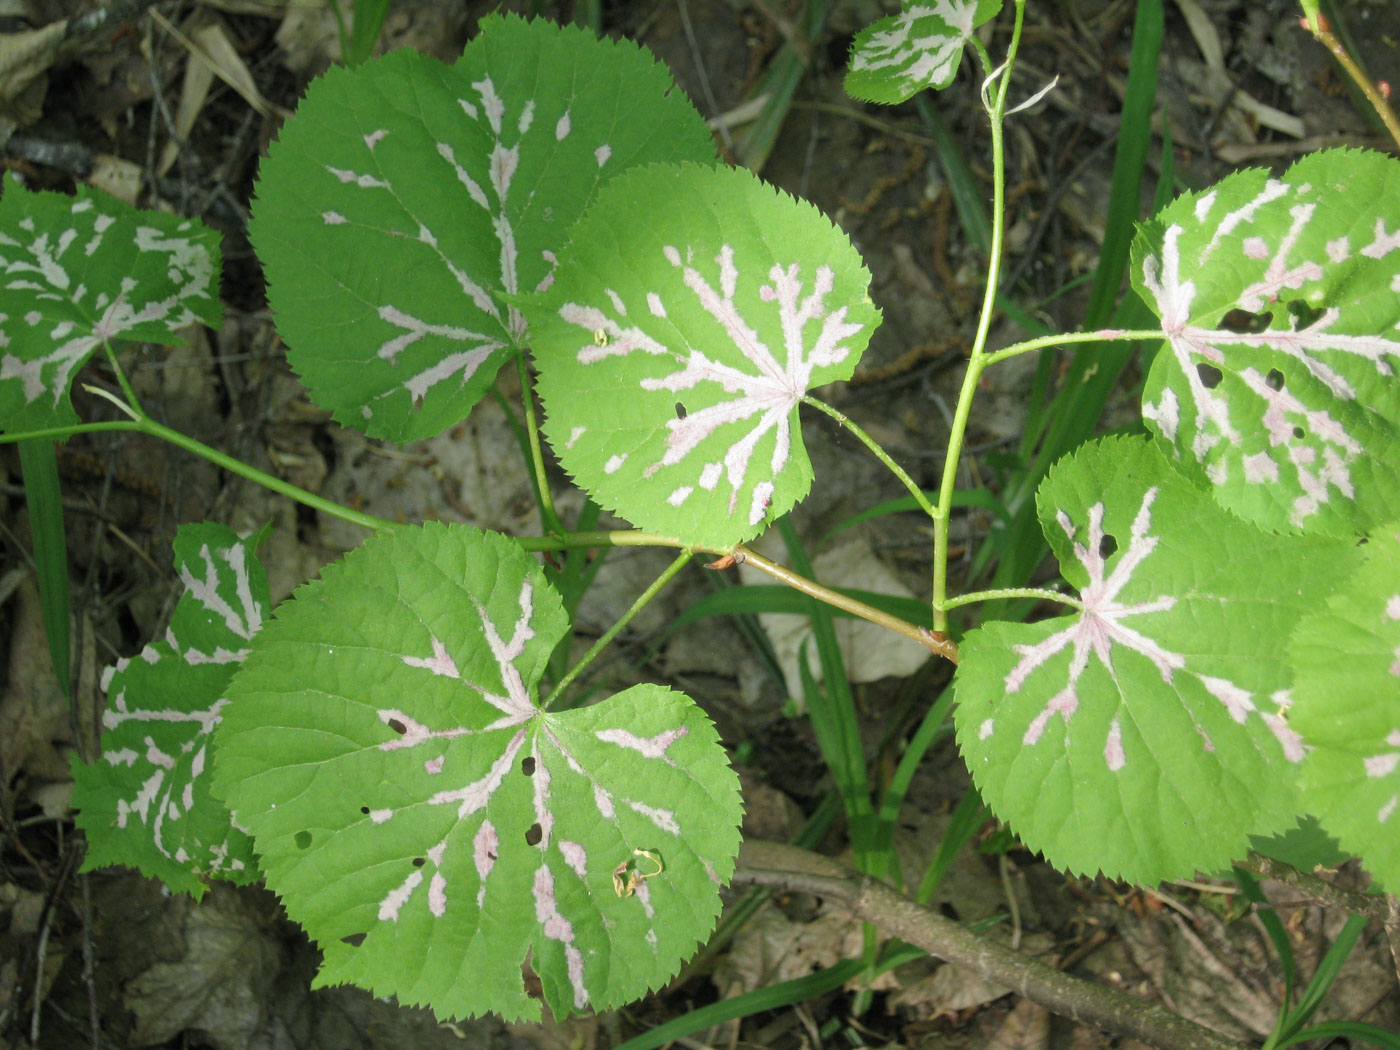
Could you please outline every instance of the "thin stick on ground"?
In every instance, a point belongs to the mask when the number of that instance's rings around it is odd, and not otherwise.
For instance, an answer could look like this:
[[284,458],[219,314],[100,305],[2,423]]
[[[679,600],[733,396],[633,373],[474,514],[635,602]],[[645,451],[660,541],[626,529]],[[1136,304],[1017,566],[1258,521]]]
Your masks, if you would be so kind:
[[850,870],[826,857],[793,846],[751,841],[743,845],[734,879],[735,883],[783,888],[843,901],[855,918],[873,923],[883,931],[944,960],[1008,988],[1058,1014],[1116,1035],[1131,1036],[1159,1050],[1248,1050],[1247,1045],[1224,1036],[1157,1005],[1116,989],[1064,973],[1042,962],[983,937],[900,894],[887,884]]

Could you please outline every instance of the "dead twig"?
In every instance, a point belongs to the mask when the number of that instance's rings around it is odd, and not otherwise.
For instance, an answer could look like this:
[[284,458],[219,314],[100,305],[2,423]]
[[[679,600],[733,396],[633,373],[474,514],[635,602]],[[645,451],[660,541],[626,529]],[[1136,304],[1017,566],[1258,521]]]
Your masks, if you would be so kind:
[[1246,1050],[1246,1046],[1157,1005],[1111,987],[1066,974],[1042,962],[983,937],[908,898],[881,881],[854,872],[828,858],[793,846],[751,841],[744,844],[734,878],[735,883],[775,887],[814,894],[843,902],[857,919],[874,923],[885,933],[923,949],[930,954],[1011,989],[1055,1013],[1117,1035],[1130,1036],[1160,1050]]

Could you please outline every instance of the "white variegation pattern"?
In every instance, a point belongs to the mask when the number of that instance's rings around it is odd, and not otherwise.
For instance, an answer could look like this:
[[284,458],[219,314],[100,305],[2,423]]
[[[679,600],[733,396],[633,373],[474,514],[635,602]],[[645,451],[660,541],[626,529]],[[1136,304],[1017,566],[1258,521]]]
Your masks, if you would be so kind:
[[198,223],[165,215],[132,211],[85,188],[76,199],[53,193],[32,193],[11,180],[6,192],[0,220],[0,425],[8,429],[20,421],[41,425],[72,417],[67,395],[74,375],[96,348],[124,339],[173,339],[178,328],[217,316],[218,257],[216,237]]
[[[105,669],[100,684],[107,696],[100,758],[91,766],[75,765],[76,791],[94,858],[139,863],[146,844],[159,857],[196,878],[252,876],[251,848],[246,836],[222,820],[208,793],[210,743],[227,703],[219,691],[249,652],[248,646],[262,628],[268,609],[265,582],[246,545],[220,525],[185,526],[176,542],[177,568],[185,590],[164,640],[147,645],[135,658],[123,658]],[[166,867],[141,865],[181,889],[193,888]]]
[[[1007,695],[1018,693],[1035,676],[1065,676],[1064,685],[1055,690],[1023,732],[1022,743],[1029,748],[1038,744],[1052,718],[1059,716],[1068,728],[1081,703],[1080,680],[1093,657],[1104,668],[1125,696],[1132,688],[1120,679],[1114,663],[1114,648],[1137,653],[1151,664],[1164,683],[1171,685],[1179,673],[1196,679],[1208,694],[1223,706],[1234,723],[1244,724],[1250,715],[1258,715],[1277,741],[1286,759],[1295,764],[1303,759],[1301,740],[1274,709],[1285,710],[1289,702],[1285,693],[1274,693],[1261,712],[1251,691],[1223,678],[1194,671],[1185,652],[1172,650],[1152,637],[1151,623],[1135,626],[1124,622],[1130,618],[1168,613],[1177,605],[1178,596],[1160,593],[1146,600],[1128,603],[1120,599],[1121,592],[1141,573],[1150,578],[1149,562],[1160,540],[1151,534],[1151,509],[1159,490],[1151,487],[1145,492],[1131,526],[1129,543],[1110,570],[1103,551],[1105,505],[1097,502],[1089,509],[1087,536],[1080,543],[1076,526],[1069,515],[1061,509],[1055,519],[1072,546],[1074,556],[1090,579],[1080,593],[1083,609],[1071,624],[1034,644],[1013,646],[1020,659],[1003,679]],[[1116,717],[1110,721],[1103,748],[1104,762],[1113,773],[1123,769],[1131,757],[1125,751],[1121,722]],[[1066,670],[1047,668],[1048,661],[1068,647],[1072,654]],[[979,737],[985,740],[995,733],[996,717],[990,717],[979,726]],[[1214,750],[1214,744],[1207,730],[1197,724],[1203,749]]]
[[851,95],[865,100],[887,103],[904,101],[923,89],[947,87],[955,76],[963,48],[976,26],[990,17],[987,4],[978,0],[916,0],[898,14],[878,21],[861,32],[853,43],[846,86]]
[[1224,864],[1247,848],[1248,837],[1289,827],[1300,811],[1298,782],[1309,761],[1305,732],[1293,722],[1300,703],[1282,653],[1305,614],[1334,591],[1337,572],[1350,572],[1361,560],[1354,541],[1266,532],[1220,507],[1209,490],[1167,458],[1171,450],[1158,439],[1120,437],[1091,441],[1053,466],[1037,493],[1037,514],[1066,581],[1078,590],[1078,606],[1055,618],[1021,623],[989,621],[966,633],[954,682],[958,741],[983,799],[1029,846],[1069,870],[1150,882]]
[[[537,704],[538,678],[566,626],[561,604],[530,556],[503,536],[440,526],[379,536],[282,607],[230,696],[215,767],[239,816],[257,836],[265,873],[294,914],[321,913],[320,900],[363,878],[373,907],[359,907],[354,931],[364,935],[363,954],[311,921],[309,931],[328,940],[327,971],[347,980],[365,956],[392,955],[396,967],[380,987],[451,1012],[530,1013],[533,1003],[520,986],[520,965],[529,955],[556,1013],[606,1006],[641,993],[673,972],[719,910],[707,872],[726,871],[737,842],[738,801],[711,726],[689,700],[658,687],[642,686],[591,708],[550,713]],[[658,858],[632,894],[614,893],[613,872],[638,849]],[[420,960],[448,945],[475,958],[471,970],[420,975]],[[293,766],[281,765],[260,740],[264,705],[282,744],[301,756]],[[635,965],[622,974],[609,961],[625,948]],[[306,663],[287,674],[288,653]],[[698,758],[710,780],[692,769]]]
[[488,390],[499,366],[528,343],[520,299],[551,287],[557,254],[596,189],[633,165],[674,159],[713,164],[715,150],[703,122],[660,67],[638,47],[542,20],[493,15],[453,66],[407,52],[392,53],[349,71],[334,70],[315,82],[263,165],[249,233],[268,274],[270,301],[279,314],[290,359],[319,403],[335,410],[337,419],[394,440],[433,436],[460,421]]
[[[718,284],[695,264],[696,248],[663,247],[663,260],[680,273],[684,287],[718,327],[723,346],[737,352],[743,368],[693,346],[683,350],[665,346],[629,320],[629,309],[616,292],[609,291],[607,305],[567,302],[559,308],[559,317],[591,334],[602,332],[577,350],[578,363],[591,366],[636,352],[675,360],[676,369],[640,379],[640,390],[679,394],[699,388],[701,398],[710,402],[666,423],[668,432],[662,457],[645,465],[644,478],[663,473],[676,479],[666,502],[679,508],[699,490],[709,492],[724,484],[729,494],[728,514],[741,514],[749,526],[759,524],[767,512],[775,486],[772,480],[789,465],[793,446],[792,413],[810,388],[814,369],[839,364],[851,353],[849,343],[865,326],[847,321],[847,306],[831,309],[826,302],[834,287],[834,272],[823,264],[805,283],[798,263],[772,265],[758,291],[759,300],[774,307],[784,344],[776,351],[760,337],[757,322],[743,315],[736,302],[741,276],[733,247],[724,243],[712,259]],[[760,481],[752,484],[741,504],[758,443],[772,433],[773,444]],[[653,317],[668,317],[667,295],[654,291],[647,293],[644,311]],[[700,458],[692,454],[717,434],[725,443],[724,452],[714,457],[712,445]],[[614,473],[628,458],[619,455],[605,464],[605,473]]]
[[1324,170],[1317,164],[1307,176],[1290,174],[1283,179],[1236,176],[1191,201],[1173,206],[1151,250],[1143,253],[1136,281],[1161,321],[1167,351],[1152,372],[1143,406],[1143,417],[1183,454],[1199,462],[1212,484],[1229,489],[1228,504],[1251,516],[1270,503],[1280,505],[1280,516],[1255,518],[1272,527],[1309,528],[1322,515],[1332,528],[1355,502],[1367,503],[1375,447],[1395,426],[1394,367],[1400,359],[1400,315],[1380,308],[1384,300],[1360,294],[1367,281],[1394,286],[1400,275],[1400,215],[1356,213],[1351,229],[1339,225],[1338,197],[1351,198],[1340,178],[1329,185],[1316,177]]

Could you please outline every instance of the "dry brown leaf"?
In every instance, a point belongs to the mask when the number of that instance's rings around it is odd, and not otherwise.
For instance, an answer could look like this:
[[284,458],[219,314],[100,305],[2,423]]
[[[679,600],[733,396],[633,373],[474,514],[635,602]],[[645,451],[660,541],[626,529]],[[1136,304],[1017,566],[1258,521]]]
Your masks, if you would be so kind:
[[51,66],[64,39],[67,21],[59,21],[31,31],[0,35],[0,143],[8,139],[13,131],[36,120],[41,112],[47,86],[46,73]]
[[136,1015],[137,1025],[130,1039],[132,1045],[141,1046],[164,1042],[191,1028],[207,1034],[209,1044],[223,1050],[245,1050],[264,1026],[272,985],[279,969],[281,952],[274,931],[268,928],[265,914],[242,892],[217,882],[199,904],[182,897],[177,904],[184,954],[173,962],[155,962],[126,986],[125,1004]]
[[[157,173],[164,176],[174,163],[194,127],[196,120],[206,101],[215,76],[213,69],[209,64],[201,61],[191,60],[186,62],[179,105],[174,116],[174,135],[166,144],[157,164]],[[194,30],[190,37],[196,44],[207,47],[213,42],[206,39],[211,29],[221,34],[222,28],[215,25],[206,25]]]
[[975,1007],[985,1005],[1012,993],[1004,986],[990,982],[971,972],[952,965],[945,964],[934,971],[932,975],[903,988],[888,1000],[890,1006],[904,1008],[920,1019],[929,1019]]
[[[885,628],[861,620],[842,617],[835,620],[834,627],[850,683],[862,683],[886,677],[908,677],[928,660],[928,650]],[[867,542],[855,539],[818,554],[812,564],[818,579],[826,585],[847,586],[904,597],[915,596],[880,560]],[[798,661],[804,640],[809,666],[815,679],[820,681],[822,672],[809,617],[789,614],[760,614],[759,619],[767,633],[785,677],[790,696],[800,700],[803,693]],[[750,566],[740,566],[740,578],[746,583],[769,583],[772,579]],[[777,544],[757,544],[768,556],[782,561]]]
[[11,784],[17,778],[53,781],[67,779],[69,764],[65,745],[72,743],[67,699],[56,680],[44,629],[38,591],[32,577],[26,576],[15,591],[9,654],[9,677],[0,700],[0,767]]
[[117,199],[134,207],[143,187],[141,166],[125,159],[108,154],[99,154],[94,159],[94,165],[86,180],[89,185],[105,192]]
[[1050,1013],[1038,1004],[1026,999],[1021,999],[1005,1018],[1000,1028],[985,1044],[984,1050],[1044,1050],[1048,1046],[1050,1030]]
[[214,23],[186,35],[153,7],[149,12],[152,19],[189,51],[192,59],[206,64],[214,74],[231,87],[257,112],[272,119],[285,120],[290,112],[268,101],[258,89],[249,69],[238,54],[219,23]]

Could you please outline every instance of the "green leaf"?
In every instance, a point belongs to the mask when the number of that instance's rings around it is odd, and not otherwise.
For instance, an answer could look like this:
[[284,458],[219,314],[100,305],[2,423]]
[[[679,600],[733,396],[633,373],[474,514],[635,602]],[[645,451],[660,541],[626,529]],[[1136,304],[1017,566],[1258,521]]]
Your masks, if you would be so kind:
[[1306,872],[1322,867],[1337,867],[1351,859],[1352,854],[1342,851],[1336,838],[1323,828],[1315,816],[1306,815],[1299,818],[1296,825],[1276,835],[1251,837],[1251,849]]
[[1351,544],[1323,538],[1267,534],[1226,512],[1167,462],[1158,442],[1142,438],[1109,438],[1090,444],[1055,465],[1038,491],[1039,516],[1067,580],[1080,591],[1082,613],[1031,624],[993,622],[967,634],[956,679],[958,741],[983,798],[1025,843],[1062,868],[1149,883],[1220,868],[1247,849],[1250,833],[1269,834],[1291,824],[1298,811],[1295,782],[1303,744],[1285,719],[1289,678],[1278,649],[1310,606],[1331,592],[1336,572],[1356,563]]
[[539,1004],[523,989],[521,965],[529,957],[554,1015],[617,1006],[666,981],[712,928],[737,850],[740,809],[736,779],[707,717],[685,696],[654,685],[639,685],[592,707],[550,714],[537,705],[538,682],[569,621],[535,560],[503,535],[432,523],[376,535],[281,606],[233,685],[216,752],[216,787],[255,837],[268,885],[325,952],[318,985],[353,983],[407,1003],[428,1005],[441,1018],[484,1013],[539,1017]]
[[453,67],[412,51],[395,53],[348,70],[332,69],[314,85],[263,164],[250,233],[268,275],[269,293],[294,366],[320,403],[342,423],[399,441],[436,435],[462,419],[491,386],[499,366],[525,342],[524,320],[500,296],[547,287],[568,231],[601,184],[644,159],[714,161],[714,149],[703,121],[652,56],[629,41],[598,40],[583,30],[509,16],[483,19],[481,32]]
[[943,89],[951,84],[956,75],[963,49],[975,29],[994,17],[1002,7],[1002,0],[932,0],[920,3],[909,3],[900,14],[877,21],[860,32],[852,42],[850,66],[845,79],[846,92],[859,100],[885,104],[900,104],[926,88]]
[[700,547],[727,548],[752,537],[807,494],[813,475],[801,438],[797,405],[810,388],[849,377],[880,317],[867,292],[870,277],[852,244],[818,210],[761,182],[747,171],[686,166],[649,166],[610,182],[578,226],[549,292],[527,303],[548,436],[564,466],[598,503],[647,529]]
[[181,526],[174,543],[176,569],[185,587],[164,639],[152,642],[135,658],[120,660],[104,672],[102,686],[108,697],[99,759],[90,765],[75,758],[72,768],[77,825],[86,832],[88,848],[82,871],[113,865],[128,865],[163,881],[170,889],[201,897],[211,876],[246,884],[259,876],[249,836],[231,825],[228,811],[210,796],[208,744],[226,703],[223,693],[267,616],[270,606],[266,577],[251,545],[223,525],[205,523]]
[[1393,890],[1400,885],[1400,722],[1400,542],[1400,523],[1373,531],[1364,549],[1365,562],[1340,585],[1321,608],[1299,625],[1287,650],[1297,674],[1290,722],[1311,749],[1303,769],[1304,802],[1349,852],[1362,857],[1369,871]]
[[168,345],[180,343],[172,333],[196,320],[212,326],[218,322],[219,235],[197,221],[155,212],[137,211],[100,192],[79,185],[76,197],[52,192],[29,192],[10,174],[0,204],[0,420],[0,427],[12,433],[76,423],[69,393],[72,380],[95,349],[118,340],[144,340]]
[[1208,191],[1179,198],[1142,230],[1134,247],[1133,284],[1160,319],[1168,341],[1152,366],[1143,395],[1143,415],[1152,429],[1174,444],[1183,461],[1199,465],[1223,504],[1268,529],[1322,531],[1345,536],[1400,514],[1400,388],[1394,374],[1400,343],[1400,161],[1361,150],[1331,150],[1306,157],[1278,180],[1260,169],[1233,174]]

